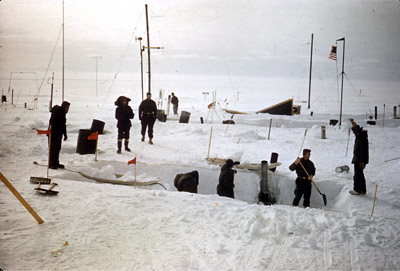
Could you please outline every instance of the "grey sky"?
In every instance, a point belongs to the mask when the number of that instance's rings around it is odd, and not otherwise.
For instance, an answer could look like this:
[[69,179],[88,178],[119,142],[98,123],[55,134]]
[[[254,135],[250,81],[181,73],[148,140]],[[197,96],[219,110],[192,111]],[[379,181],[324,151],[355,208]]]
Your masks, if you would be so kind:
[[[316,0],[290,1],[286,0],[276,1],[207,1],[203,0],[183,1],[161,1],[148,1],[150,21],[151,46],[165,46],[164,50],[152,50],[153,73],[189,74],[253,75],[269,77],[308,77],[311,33],[314,33],[314,76],[323,77],[336,72],[336,64],[328,58],[330,49],[337,38],[346,37],[346,72],[357,79],[389,80],[398,82],[400,77],[400,1],[328,1]],[[146,43],[144,1],[65,0],[65,50],[66,76],[73,78],[77,76],[84,77],[86,72],[95,72],[94,56],[102,55],[99,65],[100,72],[115,73],[132,36],[143,36]],[[1,0],[0,5],[0,79],[9,78],[11,71],[30,71],[43,72],[46,68],[61,28],[62,18],[62,0]],[[140,73],[139,45],[133,38],[119,72],[134,75]],[[61,73],[61,40],[59,40],[50,71]],[[339,58],[342,52],[340,47],[338,52]]]

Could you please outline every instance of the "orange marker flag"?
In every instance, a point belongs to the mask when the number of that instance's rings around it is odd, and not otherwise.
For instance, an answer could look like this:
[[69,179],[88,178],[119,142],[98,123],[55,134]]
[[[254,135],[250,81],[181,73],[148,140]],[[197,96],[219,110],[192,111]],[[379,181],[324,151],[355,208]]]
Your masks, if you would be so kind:
[[135,158],[129,161],[128,160],[128,165],[131,164],[135,164],[136,166],[136,156]]
[[37,130],[37,134],[39,135],[44,134],[48,135],[52,132],[51,131],[50,129],[46,130]]
[[97,140],[98,138],[98,132],[96,131],[92,133],[88,136],[88,140]]

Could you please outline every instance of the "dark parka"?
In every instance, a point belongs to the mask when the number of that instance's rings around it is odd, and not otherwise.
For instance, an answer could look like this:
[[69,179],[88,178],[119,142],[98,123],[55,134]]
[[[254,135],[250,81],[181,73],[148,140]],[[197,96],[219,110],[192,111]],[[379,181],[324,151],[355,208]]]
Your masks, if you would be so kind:
[[362,130],[361,132],[357,133],[355,133],[356,138],[355,139],[353,154],[352,164],[359,163],[369,164],[369,152],[368,135],[366,130]]
[[199,175],[198,171],[194,171],[184,174],[177,174],[177,175],[174,180],[174,185],[177,189],[179,191],[189,192],[193,193],[197,193],[197,187],[199,183]]
[[59,154],[61,149],[62,141],[63,134],[66,141],[67,137],[66,120],[67,109],[70,105],[70,102],[64,101],[61,106],[57,105],[52,108],[50,112],[51,112],[51,116],[49,121],[49,125],[51,125],[51,140],[50,144],[49,165],[52,168],[56,168],[60,165],[59,160]]
[[115,101],[115,105],[117,106],[115,113],[115,118],[118,120],[117,127],[121,129],[125,130],[129,129],[132,125],[130,119],[134,119],[134,114],[132,109],[129,105],[123,106],[123,100],[125,100],[126,99],[129,103],[130,99],[129,98],[122,96],[121,96]]
[[232,169],[232,167],[228,167],[227,165],[223,165],[221,169],[221,172],[219,178],[219,183],[217,187],[217,193],[219,196],[223,196],[227,197],[234,198],[234,180],[235,170]]

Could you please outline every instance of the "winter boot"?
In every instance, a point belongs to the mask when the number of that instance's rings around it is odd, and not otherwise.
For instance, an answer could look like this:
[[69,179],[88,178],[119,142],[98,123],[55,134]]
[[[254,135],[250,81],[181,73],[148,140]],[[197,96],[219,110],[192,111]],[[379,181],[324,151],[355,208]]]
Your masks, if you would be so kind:
[[120,154],[121,154],[122,142],[122,140],[118,140],[118,148],[117,153]]
[[128,153],[129,152],[132,150],[128,147],[129,141],[130,140],[125,140],[125,149]]
[[141,141],[144,142],[145,140],[145,136],[142,136]]
[[149,144],[153,145],[152,139],[150,137],[149,142]]
[[360,195],[360,193],[354,190],[350,190],[349,193],[352,195]]

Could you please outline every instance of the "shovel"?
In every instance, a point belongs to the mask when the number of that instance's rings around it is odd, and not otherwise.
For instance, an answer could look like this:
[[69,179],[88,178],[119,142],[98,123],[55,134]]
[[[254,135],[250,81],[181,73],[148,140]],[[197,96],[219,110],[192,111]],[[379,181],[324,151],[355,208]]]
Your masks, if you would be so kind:
[[37,130],[37,134],[39,135],[41,134],[45,134],[49,136],[48,145],[48,157],[47,172],[47,176],[46,178],[42,177],[30,177],[30,182],[35,184],[39,184],[40,187],[40,184],[49,184],[51,183],[51,179],[49,177],[49,171],[50,155],[51,137],[51,124],[48,130]]
[[[327,198],[325,194],[321,193],[321,192],[316,184],[312,179],[311,181],[313,185],[314,185],[316,189],[319,193],[320,194],[323,196],[324,205],[326,206],[327,204]],[[300,164],[304,171],[306,172],[307,176],[311,176],[309,174],[301,162],[300,163]]]

